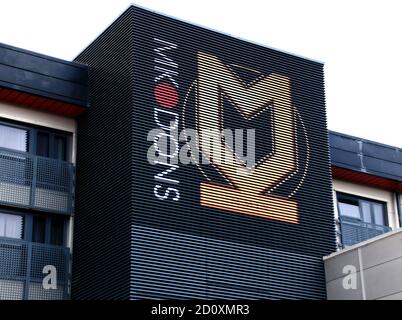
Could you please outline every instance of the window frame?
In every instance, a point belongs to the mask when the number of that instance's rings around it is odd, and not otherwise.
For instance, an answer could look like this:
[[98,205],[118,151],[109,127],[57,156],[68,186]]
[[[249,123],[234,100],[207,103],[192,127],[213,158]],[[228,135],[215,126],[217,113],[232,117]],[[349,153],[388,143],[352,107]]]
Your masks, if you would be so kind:
[[[68,229],[70,221],[68,216],[60,215],[52,215],[46,214],[39,212],[26,212],[9,209],[4,208],[0,208],[0,213],[23,216],[23,236],[21,240],[41,244],[59,246],[67,247],[68,241]],[[33,220],[34,216],[42,216],[45,220],[45,239],[44,243],[38,242],[33,242]],[[51,226],[52,218],[60,218],[64,220],[63,225],[62,245],[51,244]]]
[[37,136],[38,132],[49,134],[49,157],[44,158],[54,159],[55,154],[55,150],[54,143],[56,136],[60,136],[65,138],[66,144],[66,160],[56,160],[61,161],[72,163],[72,153],[73,135],[71,132],[67,132],[51,128],[41,126],[37,126],[29,124],[20,123],[20,122],[0,117],[0,124],[6,126],[27,130],[28,136],[28,141],[27,145],[28,149],[27,153],[40,157],[36,154],[37,142]]
[[[340,211],[339,202],[348,203],[348,201],[353,202],[357,202],[358,204],[360,219],[349,217],[348,218],[365,223],[381,226],[385,226],[389,227],[388,210],[387,203],[388,202],[369,198],[337,191],[336,194],[338,214],[338,219],[342,219],[341,209]],[[383,225],[379,225],[375,223],[375,217],[373,207],[374,204],[380,204],[383,209],[383,217],[384,223]],[[364,216],[362,202],[368,202],[370,205],[370,216],[371,222],[364,221]]]

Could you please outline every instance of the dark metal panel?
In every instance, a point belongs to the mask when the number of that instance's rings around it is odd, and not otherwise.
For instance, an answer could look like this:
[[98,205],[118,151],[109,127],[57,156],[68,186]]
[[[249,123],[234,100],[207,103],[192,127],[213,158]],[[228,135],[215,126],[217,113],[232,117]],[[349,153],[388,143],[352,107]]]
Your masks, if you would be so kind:
[[366,141],[363,144],[363,146],[362,150],[365,156],[382,159],[386,160],[390,162],[394,162],[400,164],[402,164],[402,150],[398,148],[394,147],[381,145],[376,143],[373,143]]
[[397,163],[382,159],[365,156],[364,159],[364,163],[368,173],[370,173],[374,175],[385,176],[389,178],[397,180],[402,181],[402,164]]
[[87,96],[87,67],[77,63],[73,63],[53,58],[2,44],[0,44],[0,85],[6,88],[25,92],[70,103],[79,105],[84,107],[88,105]]
[[326,295],[322,262],[320,257],[309,256],[224,241],[143,227],[139,226],[133,226],[132,235],[133,242],[132,253],[133,258],[132,281],[136,284],[132,289],[133,298],[216,299],[301,299],[306,298],[325,299]]
[[87,70],[87,66],[73,62],[71,62],[40,54],[7,45],[0,43],[0,64],[25,70],[70,82],[71,82],[87,86],[88,79]]
[[4,87],[11,88],[17,90],[26,91],[32,93],[36,93],[40,95],[64,101],[73,102],[81,104],[85,101],[84,97],[85,97],[87,88],[81,85],[71,85],[67,81],[49,77],[39,74],[35,74],[29,71],[23,70],[0,64],[0,72],[1,78],[0,85]]
[[360,169],[361,167],[361,157],[359,157],[359,154],[353,152],[347,151],[340,149],[335,148],[331,146],[331,161],[332,165],[340,166],[342,167],[354,169]]
[[329,132],[329,137],[330,147],[347,151],[355,153],[359,153],[359,145],[357,141],[357,139],[353,139],[347,136],[342,135],[334,132]]
[[[136,223],[160,229],[195,234],[258,245],[265,245],[273,248],[317,254],[332,250],[331,240],[333,223],[332,208],[331,182],[328,173],[329,166],[327,136],[322,85],[322,65],[273,50],[265,48],[158,15],[133,7],[134,38],[136,50],[135,56],[138,61],[134,66],[134,94],[136,151],[133,155],[138,178],[135,185],[136,205],[143,214],[135,214]],[[155,197],[153,190],[156,184],[153,177],[165,169],[160,165],[150,166],[146,158],[147,152],[152,143],[146,142],[149,130],[156,128],[153,108],[158,107],[154,99],[155,77],[159,75],[155,70],[155,48],[154,37],[177,44],[177,49],[170,52],[169,58],[179,65],[178,70],[179,96],[183,101],[188,94],[188,90],[197,76],[197,55],[199,51],[214,54],[227,64],[243,65],[268,74],[275,73],[287,75],[292,81],[292,99],[303,115],[311,144],[310,160],[311,166],[300,193],[295,196],[301,205],[300,224],[296,225],[200,206],[200,184],[205,179],[195,166],[180,166],[170,177],[179,181],[180,201],[162,201]],[[297,180],[296,176],[280,191],[285,195]],[[299,156],[305,154],[303,140],[299,139]],[[182,120],[182,107],[180,103],[176,110]],[[237,117],[237,112],[230,112],[227,117],[233,118]],[[319,192],[321,199],[310,198]],[[163,190],[167,189],[166,183]]]
[[332,165],[338,167],[366,173],[376,176],[398,181],[402,181],[402,150],[398,148],[339,133],[330,131],[329,134],[330,138],[331,160]]
[[76,201],[76,214],[74,222],[74,248],[72,272],[72,299],[128,299],[130,286],[130,230],[133,209],[131,191],[133,178],[132,173],[132,100],[130,71],[132,64],[132,46],[130,16],[126,13],[94,42],[91,46],[78,56],[76,60],[90,65],[89,76],[89,92],[91,103],[95,106],[79,117],[77,138]]

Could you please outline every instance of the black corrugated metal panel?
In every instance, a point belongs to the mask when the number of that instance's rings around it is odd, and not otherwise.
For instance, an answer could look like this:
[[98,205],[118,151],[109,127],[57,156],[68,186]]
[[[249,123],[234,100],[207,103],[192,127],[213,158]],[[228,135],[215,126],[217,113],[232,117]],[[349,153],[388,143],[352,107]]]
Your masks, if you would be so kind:
[[131,289],[133,298],[146,299],[164,299],[168,298],[181,299],[192,298],[197,299],[278,299],[285,298],[304,299],[308,298],[325,299],[325,285],[320,257],[293,253],[208,238],[138,226],[133,226],[132,235],[134,239],[132,250],[132,276],[134,284]]
[[25,50],[0,43],[0,86],[6,88],[20,91],[35,95],[70,103],[85,107],[88,105],[87,96],[87,85],[88,71],[86,66],[74,62],[70,62]]
[[398,181],[402,181],[402,149],[356,137],[336,132],[330,131],[329,134],[330,138],[331,160],[332,165],[335,166],[365,173]]
[[117,22],[98,38],[94,44],[76,59],[90,65],[89,77],[90,99],[95,108],[79,117],[77,152],[77,163],[76,208],[79,208],[75,218],[74,227],[72,299],[87,299],[91,298],[106,299],[128,299],[130,280],[130,228],[132,217],[132,142],[132,96],[130,71],[132,63],[131,58],[133,51],[131,33],[130,13],[126,13]]
[[[325,284],[321,257],[335,251],[335,239],[328,140],[326,123],[322,64],[266,48],[169,18],[135,7],[131,7],[76,59],[90,66],[91,110],[79,120],[78,135],[76,225],[72,297],[125,297],[126,285],[118,292],[117,287],[103,279],[110,271],[117,279],[116,258],[125,263],[130,258],[130,298],[209,298],[321,298],[325,297]],[[201,205],[201,185],[208,181],[196,166],[179,164],[163,177],[171,180],[163,183],[154,178],[170,166],[149,164],[147,154],[152,142],[147,140],[149,131],[158,127],[155,121],[155,109],[168,105],[171,118],[179,117],[179,128],[188,127],[195,128],[197,96],[193,90],[202,71],[198,58],[201,53],[216,57],[224,66],[221,72],[228,70],[247,83],[275,74],[290,80],[291,98],[295,110],[292,137],[284,136],[284,140],[275,140],[276,145],[284,143],[286,151],[296,141],[292,155],[297,154],[297,170],[272,189],[269,197],[285,204],[268,218],[260,211],[256,217],[244,204],[252,206],[259,195],[245,196],[229,205],[230,197],[216,198]],[[291,125],[268,108],[253,120],[244,120],[229,100],[223,99],[222,121],[227,128],[256,128],[257,158],[263,157],[276,149],[271,131],[276,124]],[[211,166],[204,166],[211,180],[229,188]],[[161,83],[171,100],[160,103],[155,97]],[[87,268],[96,262],[103,269],[97,278]],[[161,195],[171,188],[165,200],[157,198],[154,193],[156,185],[161,185]],[[266,182],[258,177],[244,188],[250,190]],[[273,175],[283,171],[285,160],[271,169]],[[286,220],[294,202],[297,206],[294,220]],[[122,284],[126,279],[125,268],[118,272]],[[100,295],[110,284],[114,290]],[[131,240],[127,239],[127,227],[131,227]],[[214,69],[208,69],[204,76],[214,73]],[[177,106],[174,97],[172,91],[178,95]],[[251,100],[258,104],[259,96]],[[281,88],[274,86],[272,93]]]

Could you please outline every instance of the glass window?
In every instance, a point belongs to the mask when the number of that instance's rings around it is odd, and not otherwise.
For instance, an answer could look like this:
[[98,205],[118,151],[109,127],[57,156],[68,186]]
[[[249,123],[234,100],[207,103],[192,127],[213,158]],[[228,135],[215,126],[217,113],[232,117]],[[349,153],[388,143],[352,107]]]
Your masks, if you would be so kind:
[[373,208],[373,211],[374,219],[373,223],[379,225],[385,225],[384,216],[385,216],[384,207],[382,204],[374,203],[372,204]]
[[67,161],[67,138],[64,136],[38,131],[37,133],[36,150],[36,154],[40,156],[54,158],[60,160]]
[[62,246],[64,245],[65,239],[64,225],[66,221],[65,217],[38,215],[34,215],[32,218],[32,242],[45,243]]
[[[64,161],[68,161],[68,156],[70,145],[69,146],[70,140],[66,134],[53,132],[44,128],[39,129],[31,128],[21,128],[12,125],[0,124],[0,148],[5,148],[25,152],[29,152],[39,156],[57,159]],[[33,146],[32,150],[29,150],[29,146]]]
[[48,133],[40,132],[38,132],[37,135],[36,154],[40,156],[47,157],[49,157],[50,153],[50,138]]
[[366,201],[362,200],[364,201],[361,201],[361,205],[363,216],[363,221],[368,223],[372,223],[371,212],[371,207],[370,202]]
[[35,242],[41,243],[45,243],[46,222],[46,218],[41,216],[35,215],[34,217],[33,215],[32,234],[32,241]]
[[13,127],[0,124],[0,147],[5,148],[26,152],[28,151],[28,134],[27,130]]
[[67,159],[67,142],[66,137],[57,135],[55,137],[54,149],[55,147],[55,157],[56,159],[66,161]]
[[60,218],[55,218],[54,216],[51,221],[51,228],[50,243],[54,245],[63,245],[64,235],[64,219]]
[[388,226],[386,204],[382,202],[368,199],[347,194],[338,193],[337,195],[339,212],[339,218],[342,245],[344,247],[356,244],[366,240],[383,234],[391,230],[392,229]]
[[381,202],[346,194],[338,194],[338,204],[339,212],[340,216],[358,219],[364,222],[377,225],[383,226],[387,226],[386,208],[386,204]]
[[10,214],[0,213],[0,237],[6,237],[18,239],[22,239],[23,237],[23,216]]
[[340,214],[340,215],[358,219],[360,219],[360,212],[358,204],[353,204],[341,202],[338,203]]

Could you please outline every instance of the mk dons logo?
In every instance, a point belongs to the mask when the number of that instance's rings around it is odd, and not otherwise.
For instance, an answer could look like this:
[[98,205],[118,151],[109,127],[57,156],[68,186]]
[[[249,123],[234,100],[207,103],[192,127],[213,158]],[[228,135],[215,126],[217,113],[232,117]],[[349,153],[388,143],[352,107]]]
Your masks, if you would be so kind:
[[[200,205],[234,212],[294,223],[298,223],[298,203],[293,197],[301,186],[307,174],[309,158],[309,145],[307,133],[302,119],[292,102],[291,93],[291,78],[275,73],[264,75],[254,70],[249,71],[255,73],[253,80],[246,83],[235,70],[244,71],[245,67],[240,66],[226,65],[217,57],[210,54],[199,52],[197,58],[198,76],[186,98],[183,111],[183,127],[189,116],[190,92],[195,92],[192,104],[195,110],[193,117],[197,133],[197,147],[222,179],[218,182],[208,174],[204,168],[198,167],[208,180],[200,184]],[[265,141],[270,141],[271,148],[251,166],[247,166],[242,159],[227,142],[222,134],[226,120],[224,115],[227,104],[231,106],[245,124],[259,118],[265,112],[270,114],[270,119],[258,127],[260,131],[266,128],[270,131],[265,134],[267,138],[260,141],[260,145],[264,145]],[[222,161],[217,161],[216,152],[221,156]],[[219,142],[211,148],[211,141]],[[297,144],[301,141],[302,148]],[[280,189],[281,193],[275,192]]]

